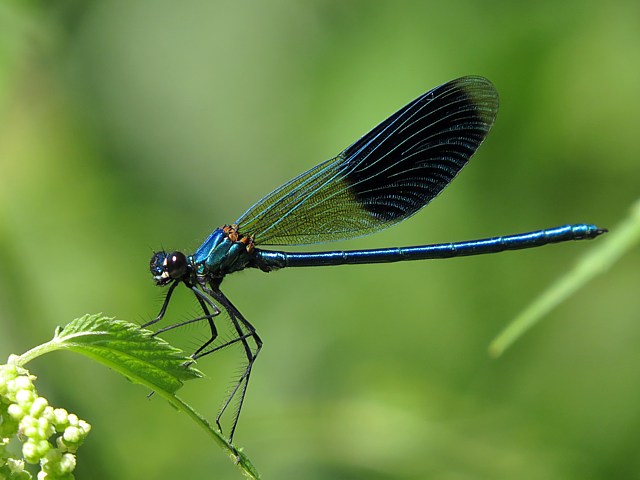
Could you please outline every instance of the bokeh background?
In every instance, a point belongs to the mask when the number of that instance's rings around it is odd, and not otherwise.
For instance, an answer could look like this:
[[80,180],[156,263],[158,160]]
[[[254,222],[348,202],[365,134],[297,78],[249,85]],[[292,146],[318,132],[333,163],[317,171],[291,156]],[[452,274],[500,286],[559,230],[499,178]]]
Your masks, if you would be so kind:
[[[148,274],[148,259],[155,248],[194,250],[213,228],[234,220],[257,199],[295,175],[332,156],[414,97],[441,83],[466,74],[482,74],[493,81],[501,94],[501,109],[491,135],[463,173],[430,207],[403,224],[376,235],[340,244],[343,248],[373,248],[469,239],[579,222],[615,227],[640,192],[640,4],[636,1],[443,2],[297,1],[1,1],[0,6],[0,358],[49,340],[55,327],[87,312],[101,312],[138,323],[154,318],[163,298]],[[491,256],[404,264],[238,273],[225,281],[224,290],[260,333],[266,345],[256,364],[236,439],[266,479],[585,479],[640,478],[640,255],[637,250],[566,302],[497,361],[487,355],[488,343],[515,315],[596,243],[583,242]],[[226,456],[186,417],[104,367],[71,353],[55,353],[30,363],[42,394],[91,422],[94,429],[79,458],[78,478],[107,479],[240,478]],[[185,387],[181,395],[211,419],[241,366],[240,358],[230,353],[199,362],[208,377]],[[197,313],[195,302],[182,291],[169,313],[176,322]],[[194,327],[167,338],[191,350],[207,332]]]

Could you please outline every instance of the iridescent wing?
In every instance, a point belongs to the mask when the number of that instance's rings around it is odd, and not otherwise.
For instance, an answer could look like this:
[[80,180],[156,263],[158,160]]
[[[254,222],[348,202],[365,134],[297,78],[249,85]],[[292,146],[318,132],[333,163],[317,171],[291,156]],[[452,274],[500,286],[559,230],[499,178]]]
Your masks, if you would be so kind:
[[498,94],[491,82],[482,77],[468,75],[437,87],[416,99],[392,115],[337,156],[316,166],[273,191],[255,204],[236,221],[243,235],[253,236],[256,244],[279,245],[307,244],[346,239],[373,233],[408,218],[426,205],[446,187],[473,155],[490,130],[498,110]]

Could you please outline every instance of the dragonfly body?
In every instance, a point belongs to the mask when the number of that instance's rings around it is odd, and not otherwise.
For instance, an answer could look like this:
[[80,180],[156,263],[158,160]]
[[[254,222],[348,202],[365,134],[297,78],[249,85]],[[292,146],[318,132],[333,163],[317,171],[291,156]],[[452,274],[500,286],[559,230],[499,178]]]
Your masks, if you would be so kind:
[[[392,262],[474,255],[535,247],[552,243],[594,238],[606,231],[590,224],[567,225],[525,233],[461,242],[365,250],[296,253],[261,249],[258,245],[300,245],[352,238],[376,232],[412,216],[431,201],[451,182],[479,147],[493,124],[498,108],[498,93],[489,81],[481,77],[470,76],[457,79],[437,87],[409,103],[335,157],[314,167],[273,191],[251,207],[233,224],[215,229],[194,254],[188,256],[180,252],[155,252],[150,263],[150,269],[157,286],[170,285],[159,315],[144,326],[154,324],[164,317],[172,295],[178,285],[183,284],[192,291],[203,310],[204,316],[159,329],[159,333],[197,321],[208,321],[212,336],[191,357],[196,359],[235,344],[241,344],[248,363],[216,418],[219,429],[221,417],[235,396],[239,398],[229,435],[230,442],[233,437],[254,361],[263,344],[254,328],[220,290],[220,284],[226,275],[248,268],[255,268],[266,272],[283,268]],[[227,313],[235,332],[234,337],[216,345],[218,334],[215,319],[223,310]]]

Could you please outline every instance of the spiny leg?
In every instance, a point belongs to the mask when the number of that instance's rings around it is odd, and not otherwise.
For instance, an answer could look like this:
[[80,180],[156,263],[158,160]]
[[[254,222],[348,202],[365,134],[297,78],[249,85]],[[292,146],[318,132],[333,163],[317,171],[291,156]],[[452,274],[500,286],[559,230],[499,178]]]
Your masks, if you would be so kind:
[[[209,339],[194,352],[191,356],[194,360],[197,359],[199,354],[217,338],[218,334],[213,318],[221,313],[220,309],[215,304],[207,295],[202,292],[195,286],[189,285],[205,314],[210,328],[211,335]],[[211,315],[207,306],[208,304],[214,311],[213,315]]]
[[197,358],[200,358],[206,355],[208,355],[220,350],[228,346],[241,342],[246,339],[254,337],[254,333],[246,333],[241,336],[232,339],[224,343],[213,348],[202,354],[199,354]]
[[[191,355],[192,359],[203,349],[214,341],[218,335],[213,318],[221,313],[220,309],[213,302],[213,301],[195,287],[189,283],[185,282],[185,285],[193,291],[204,313],[204,316],[191,319],[167,326],[154,332],[152,336],[156,336],[168,331],[184,326],[204,320],[208,321],[211,332],[211,338],[204,343],[195,353]],[[166,313],[172,294],[180,281],[174,281],[170,287],[165,298],[159,314],[155,319],[142,325],[140,328],[145,328],[156,323],[162,319]],[[184,366],[186,367],[193,363],[193,360],[184,362]],[[212,307],[213,313],[208,310],[207,303]],[[151,397],[154,392],[152,391],[147,397]]]
[[157,330],[153,334],[153,336],[156,336],[171,330],[185,326],[194,323],[200,322],[204,320],[207,320],[219,314],[220,313],[211,314],[194,318],[170,325]]
[[171,297],[175,289],[180,282],[175,280],[170,286],[168,291],[166,295],[159,313],[154,319],[140,326],[140,328],[146,328],[158,322],[163,318],[166,313]]
[[[200,347],[191,357],[194,360],[236,343],[241,342],[243,346],[248,363],[237,383],[225,401],[216,419],[217,426],[222,431],[220,420],[236,394],[240,391],[238,406],[233,418],[229,438],[230,444],[233,438],[244,400],[253,364],[262,346],[262,342],[251,323],[247,321],[237,309],[218,288],[220,281],[213,285],[213,290],[202,286],[203,292],[192,284],[185,282],[195,295],[205,315],[200,317],[171,325],[160,330],[156,334],[164,332],[205,319],[209,322],[212,337]],[[218,302],[227,312],[238,335],[239,336],[223,344],[206,351],[204,351],[218,336],[213,318],[221,313],[214,300]],[[159,314],[155,319],[142,325],[142,329],[158,322],[165,316],[171,297],[179,282],[172,283],[166,296]],[[253,349],[247,340],[253,339],[255,346]],[[214,311],[213,315],[210,311],[209,306]],[[243,331],[244,327],[248,332]]]
[[[262,342],[252,326],[250,326],[250,332],[242,335],[237,339],[241,340],[244,347],[247,360],[247,364],[235,386],[229,394],[216,418],[216,423],[221,430],[221,419],[227,409],[236,395],[239,394],[237,408],[234,414],[229,435],[229,440],[231,444],[235,432],[245,397],[253,365],[262,346]],[[238,317],[230,315],[236,328],[240,335],[241,329],[238,323]],[[248,338],[252,338],[256,344],[255,351],[251,349],[247,341]],[[250,324],[240,316],[240,319],[245,326]]]
[[[204,316],[191,319],[173,324],[158,330],[153,335],[155,336],[160,334],[189,324],[198,322],[207,319],[211,332],[211,338],[200,347],[193,355],[197,355],[202,350],[217,338],[217,331],[214,323],[213,318],[221,313],[216,304],[205,294],[190,283],[185,282],[186,286],[191,289],[203,310]],[[158,316],[154,319],[142,325],[141,328],[145,328],[156,323],[162,319],[166,313],[173,291],[180,282],[178,281],[172,283],[166,296]],[[214,312],[210,313],[207,303]]]
[[[232,443],[233,438],[243,404],[253,364],[262,346],[262,341],[256,332],[252,324],[246,320],[243,316],[237,309],[219,289],[212,289],[204,288],[205,292],[210,295],[226,310],[237,333],[238,337],[224,345],[201,353],[193,357],[196,359],[214,352],[227,345],[240,341],[243,346],[247,360],[247,365],[235,386],[229,394],[216,418],[216,423],[219,429],[223,431],[220,422],[223,415],[233,399],[240,390],[240,396],[238,402],[238,407],[234,415],[229,435],[229,441]],[[248,339],[252,339],[255,343],[255,350],[249,344]],[[249,332],[243,332],[243,327]]]
[[220,309],[202,292],[198,291],[198,296],[195,297],[200,301],[200,295],[204,298],[209,305],[213,307],[214,311],[213,313],[209,313],[207,306],[201,302],[201,306],[205,314],[205,315],[167,326],[154,332],[153,336],[159,335],[168,331],[205,320],[209,321],[210,328],[212,329],[212,337],[195,352],[191,356],[195,359],[215,352],[221,350],[226,347],[242,341],[248,338],[253,337],[254,333],[247,333],[232,339],[207,351],[203,354],[200,353],[217,338],[218,334],[213,319],[221,313]]

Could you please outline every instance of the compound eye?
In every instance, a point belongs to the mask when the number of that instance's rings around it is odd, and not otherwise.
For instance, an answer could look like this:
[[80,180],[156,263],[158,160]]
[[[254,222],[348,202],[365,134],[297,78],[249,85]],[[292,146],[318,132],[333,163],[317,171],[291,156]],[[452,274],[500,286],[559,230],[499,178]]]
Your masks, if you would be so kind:
[[153,254],[153,255],[150,261],[150,270],[153,276],[158,278],[163,274],[165,262],[167,255],[165,252],[157,252]]
[[166,263],[166,268],[170,278],[175,279],[180,279],[186,275],[187,269],[187,258],[183,253],[179,252],[172,252],[167,256]]

